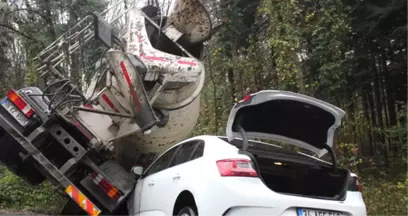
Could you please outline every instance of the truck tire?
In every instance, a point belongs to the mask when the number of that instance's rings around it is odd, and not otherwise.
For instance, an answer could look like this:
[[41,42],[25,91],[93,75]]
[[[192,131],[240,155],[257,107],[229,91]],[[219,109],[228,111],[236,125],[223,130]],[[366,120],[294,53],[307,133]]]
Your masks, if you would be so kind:
[[38,185],[46,179],[37,169],[35,169],[33,165],[28,163],[24,163],[19,155],[20,152],[23,152],[23,149],[19,145],[9,134],[5,133],[3,129],[0,129],[0,161],[14,174],[25,180],[28,183],[34,186]]

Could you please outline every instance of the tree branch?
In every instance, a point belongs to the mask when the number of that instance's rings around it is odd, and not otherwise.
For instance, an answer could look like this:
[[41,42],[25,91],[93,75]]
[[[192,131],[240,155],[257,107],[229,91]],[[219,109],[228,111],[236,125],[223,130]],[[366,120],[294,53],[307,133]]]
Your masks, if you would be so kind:
[[19,8],[8,12],[7,14],[6,12],[6,18],[9,14],[21,11],[33,12],[32,13],[36,14],[46,21],[47,20],[44,15],[39,12],[41,11],[30,9],[32,8]]
[[30,40],[37,42],[39,42],[39,41],[31,37],[20,31],[15,29],[10,26],[3,24],[0,23],[0,27],[3,27],[12,31],[15,33],[16,33]]

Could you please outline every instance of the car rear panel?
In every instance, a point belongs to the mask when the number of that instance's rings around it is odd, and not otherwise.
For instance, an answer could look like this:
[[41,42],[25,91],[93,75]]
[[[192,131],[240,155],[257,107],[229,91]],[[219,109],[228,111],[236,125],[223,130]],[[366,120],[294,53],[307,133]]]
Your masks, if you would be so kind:
[[367,215],[366,207],[361,194],[359,191],[347,191],[344,200],[333,200],[322,198],[316,198],[306,197],[298,194],[294,195],[279,193],[275,192],[266,186],[262,180],[258,177],[222,176],[216,164],[217,161],[228,159],[251,159],[246,155],[238,153],[238,147],[224,142],[219,143],[215,140],[207,143],[205,154],[206,162],[208,166],[206,172],[205,170],[207,183],[205,189],[206,193],[197,197],[196,201],[200,215],[218,215],[229,216],[240,215],[244,216],[253,215],[264,215],[273,216],[277,215],[294,216],[298,216],[297,212],[298,208],[303,208],[341,212],[343,216],[353,216],[351,215],[362,216]]
[[[340,212],[344,215],[366,215],[366,209],[360,192],[348,192],[345,201],[336,201],[310,198],[280,194],[272,191],[267,187],[263,183],[258,177],[221,177],[219,184],[213,186],[215,193],[211,195],[212,199],[205,200],[210,203],[212,207],[207,213],[205,209],[199,214],[214,213],[227,216],[228,215],[289,215],[293,216],[297,215],[297,208],[306,208]],[[217,197],[216,201],[213,197]]]

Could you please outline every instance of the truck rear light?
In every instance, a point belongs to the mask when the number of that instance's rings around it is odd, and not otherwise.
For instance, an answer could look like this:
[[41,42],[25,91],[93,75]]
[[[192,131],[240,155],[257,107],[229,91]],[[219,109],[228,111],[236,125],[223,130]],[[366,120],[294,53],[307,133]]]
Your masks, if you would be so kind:
[[257,172],[253,168],[251,164],[251,161],[246,159],[227,159],[223,160],[218,160],[216,163],[221,176],[225,177],[229,176],[244,177],[258,177],[258,176]]
[[96,172],[92,172],[94,173],[91,173],[91,178],[92,178],[94,183],[100,187],[109,197],[115,200],[120,199],[118,198],[122,195],[120,191],[116,188],[100,174]]
[[12,89],[8,91],[7,96],[10,101],[27,117],[29,118],[30,117],[34,114],[34,111],[29,104],[25,103],[27,102],[14,90]]

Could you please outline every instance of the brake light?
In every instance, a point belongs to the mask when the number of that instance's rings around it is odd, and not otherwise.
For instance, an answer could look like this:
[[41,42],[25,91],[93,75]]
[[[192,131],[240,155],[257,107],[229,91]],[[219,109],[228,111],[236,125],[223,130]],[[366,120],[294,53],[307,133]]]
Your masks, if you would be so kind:
[[349,191],[357,191],[361,192],[362,191],[362,187],[359,180],[357,176],[353,175],[352,175],[349,180],[348,192]]
[[246,159],[226,159],[224,160],[220,160],[216,162],[219,171],[221,176],[225,177],[228,176],[232,176],[251,177],[258,177],[258,176],[257,172],[252,168],[251,161]]
[[115,200],[120,199],[118,198],[122,195],[120,191],[116,188],[100,174],[96,172],[92,172],[94,173],[91,173],[91,178],[92,178],[94,183],[100,187],[109,197]]
[[249,101],[251,99],[251,95],[247,95],[241,100],[237,102],[240,103],[241,103]]
[[250,95],[246,95],[243,100],[244,102],[249,100],[251,97]]
[[362,187],[357,177],[356,178],[356,190],[361,192],[362,191]]
[[27,104],[24,100],[15,90],[11,89],[7,94],[7,96],[12,103],[21,111],[23,112],[26,117],[31,117],[34,113],[34,111],[29,104]]

